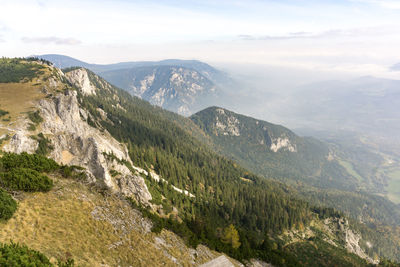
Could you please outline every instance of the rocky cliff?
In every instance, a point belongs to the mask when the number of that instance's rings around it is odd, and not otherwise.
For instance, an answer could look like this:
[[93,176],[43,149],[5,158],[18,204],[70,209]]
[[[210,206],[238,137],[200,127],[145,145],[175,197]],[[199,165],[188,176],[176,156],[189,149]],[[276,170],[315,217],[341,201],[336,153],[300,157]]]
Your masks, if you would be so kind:
[[[48,80],[41,90],[47,94],[35,103],[42,120],[33,131],[25,130],[30,122],[25,118],[20,118],[19,122],[14,123],[15,127],[9,127],[10,141],[3,146],[4,151],[19,153],[24,151],[32,153],[36,151],[41,141],[31,137],[41,132],[50,142],[52,149],[48,156],[60,163],[68,165],[76,165],[86,168],[88,176],[90,182],[95,182],[104,184],[113,191],[132,197],[144,204],[150,205],[151,195],[148,190],[143,178],[138,172],[133,172],[127,167],[132,164],[128,155],[126,147],[114,139],[107,131],[98,129],[89,125],[83,118],[89,115],[84,109],[80,108],[77,97],[78,92],[85,94],[96,94],[96,87],[90,82],[87,71],[83,69],[77,69],[65,75],[61,71],[56,79]],[[58,93],[60,85],[65,85],[64,78],[76,88],[70,87]],[[120,173],[118,179],[110,174],[111,169]],[[106,155],[113,155],[112,158]],[[21,128],[21,124],[26,126]]]
[[126,90],[132,94],[148,101],[153,104],[178,113],[182,115],[190,115],[195,111],[210,105],[210,102],[214,100],[218,93],[217,87],[214,82],[198,71],[194,69],[178,66],[144,66],[105,72],[100,74],[110,82]]

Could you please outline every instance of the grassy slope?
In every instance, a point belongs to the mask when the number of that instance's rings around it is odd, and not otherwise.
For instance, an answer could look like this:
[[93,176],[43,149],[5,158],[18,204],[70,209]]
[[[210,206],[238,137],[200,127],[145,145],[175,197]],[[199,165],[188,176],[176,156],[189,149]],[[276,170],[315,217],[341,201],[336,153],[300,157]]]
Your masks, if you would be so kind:
[[[189,250],[180,238],[168,231],[164,231],[158,236],[151,232],[145,233],[144,220],[138,212],[130,207],[128,202],[112,195],[104,196],[80,183],[63,179],[55,179],[55,187],[48,193],[27,193],[20,195],[19,207],[15,215],[6,223],[0,223],[0,242],[7,242],[11,240],[27,244],[31,248],[40,251],[50,258],[65,259],[72,256],[78,266],[98,266],[105,264],[112,266],[175,266],[172,257],[187,266],[192,259]],[[200,245],[196,263],[202,263],[219,255]]]
[[[9,133],[9,128],[17,129],[23,126],[19,123],[26,117],[28,112],[34,111],[38,101],[46,96],[42,89],[43,87],[50,88],[48,78],[54,75],[54,68],[44,65],[40,65],[42,68],[40,74],[28,81],[22,81],[18,83],[0,83],[0,108],[10,113],[0,118],[0,137],[4,134]],[[21,61],[21,65],[38,65],[38,63]],[[64,89],[61,87],[51,91],[53,92],[59,89]],[[0,69],[3,63],[0,59]]]
[[[35,103],[45,95],[41,92],[39,86],[32,82],[26,83],[0,83],[0,108],[9,112],[9,114],[5,115],[0,122],[0,136],[8,132],[6,128],[10,126],[22,117],[26,117],[26,113],[34,110]],[[9,116],[10,120],[8,121]]]
[[398,204],[400,203],[400,170],[396,169],[395,170],[387,174],[390,178],[389,183],[387,188],[388,192],[388,194],[387,195],[390,200]]

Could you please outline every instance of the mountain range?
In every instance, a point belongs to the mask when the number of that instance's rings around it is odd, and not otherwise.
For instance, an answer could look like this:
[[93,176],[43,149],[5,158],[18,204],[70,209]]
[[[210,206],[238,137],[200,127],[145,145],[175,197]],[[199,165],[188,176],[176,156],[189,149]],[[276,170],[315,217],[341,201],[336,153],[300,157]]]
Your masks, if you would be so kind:
[[104,65],[94,64],[90,64],[67,56],[51,54],[37,56],[53,63],[58,68],[83,67],[89,69],[104,78],[111,83],[127,91],[133,95],[148,101],[153,104],[178,113],[187,116],[218,101],[222,96],[223,92],[222,87],[232,82],[231,78],[226,74],[216,69],[205,63],[195,60],[181,60],[173,59],[151,62],[127,62]]
[[[239,115],[225,109],[212,107],[187,118],[150,104],[112,85],[94,73],[84,68],[71,68],[63,71],[37,59],[1,59],[0,86],[1,99],[0,145],[3,155],[0,159],[0,175],[1,197],[18,203],[18,207],[0,206],[11,214],[0,225],[0,242],[5,243],[11,240],[22,243],[43,254],[42,260],[76,262],[79,266],[116,265],[199,265],[225,254],[225,258],[233,265],[245,264],[250,267],[268,262],[278,266],[365,266],[383,257],[397,259],[399,249],[396,228],[384,221],[365,221],[356,220],[320,201],[321,205],[306,200],[292,184],[283,184],[284,169],[288,169],[287,178],[307,172],[308,168],[297,170],[287,167],[296,162],[329,161],[330,148],[317,140],[299,137],[284,127]],[[259,145],[261,152],[274,161],[271,166],[278,173],[258,176],[235,161],[236,150],[226,151],[225,138],[231,140],[239,150],[248,146],[240,143]],[[7,253],[28,253],[29,249],[11,245]],[[289,163],[273,166],[286,156]]]

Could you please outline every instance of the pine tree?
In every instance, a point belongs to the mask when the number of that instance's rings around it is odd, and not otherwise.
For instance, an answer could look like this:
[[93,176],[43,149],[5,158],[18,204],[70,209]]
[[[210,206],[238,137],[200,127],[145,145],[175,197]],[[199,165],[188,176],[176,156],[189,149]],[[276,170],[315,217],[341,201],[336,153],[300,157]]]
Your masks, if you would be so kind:
[[229,226],[224,229],[224,234],[221,240],[222,242],[227,244],[231,244],[232,248],[236,249],[240,247],[241,243],[239,241],[239,236],[238,232],[232,223]]

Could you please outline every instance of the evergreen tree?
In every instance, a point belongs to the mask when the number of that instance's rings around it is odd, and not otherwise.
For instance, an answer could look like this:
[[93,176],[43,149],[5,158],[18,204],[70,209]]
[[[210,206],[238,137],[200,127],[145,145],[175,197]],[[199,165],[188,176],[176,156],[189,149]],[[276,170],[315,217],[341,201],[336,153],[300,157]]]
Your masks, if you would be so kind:
[[222,239],[221,239],[223,243],[229,244],[235,249],[239,248],[241,244],[239,241],[239,236],[238,232],[232,223],[229,226],[224,229],[224,231]]

